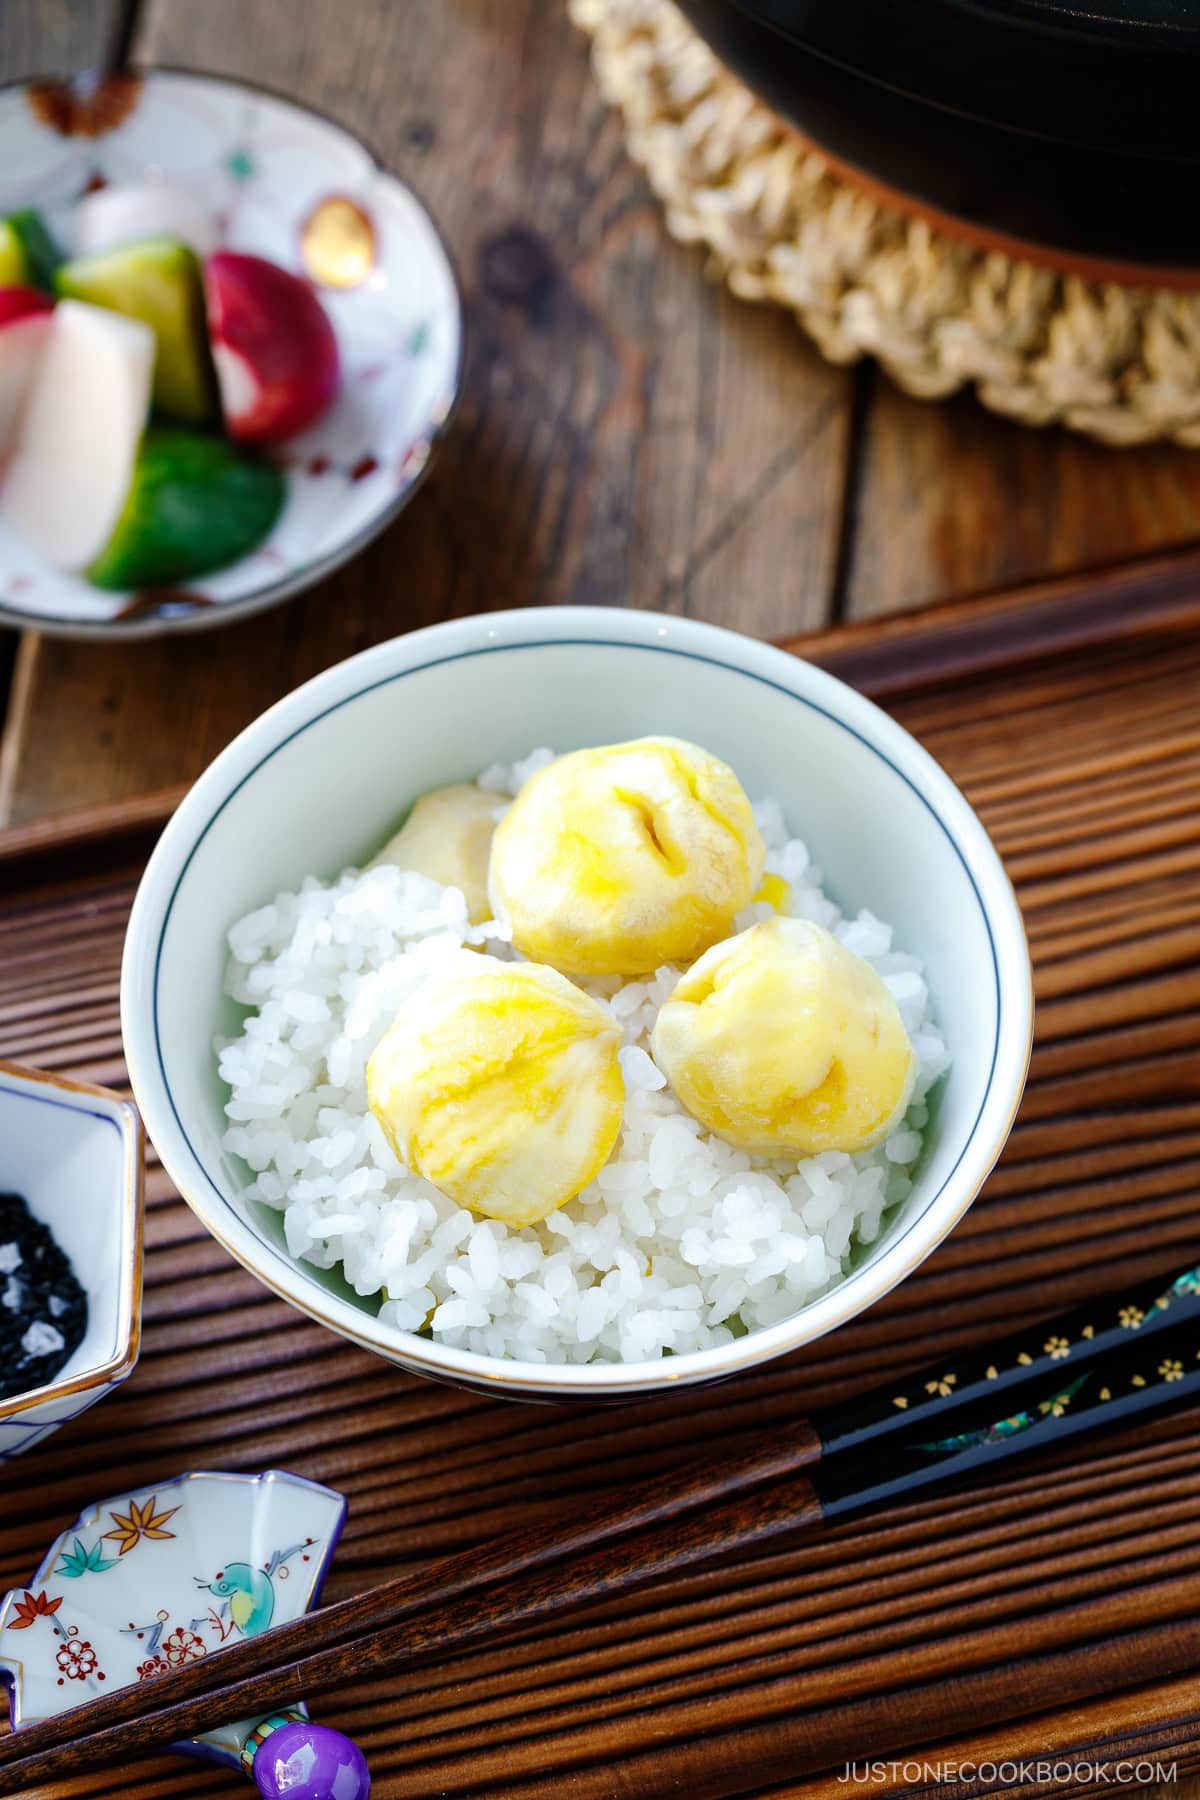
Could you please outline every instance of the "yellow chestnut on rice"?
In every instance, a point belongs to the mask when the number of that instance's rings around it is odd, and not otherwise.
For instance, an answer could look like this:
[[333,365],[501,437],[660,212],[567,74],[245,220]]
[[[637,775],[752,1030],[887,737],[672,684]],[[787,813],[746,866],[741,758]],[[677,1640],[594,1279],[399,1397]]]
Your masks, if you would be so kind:
[[462,1206],[517,1228],[540,1221],[586,1187],[611,1154],[620,1130],[625,1093],[618,1056],[621,1034],[609,1011],[553,969],[480,957],[477,969],[430,980],[411,995],[368,1061],[368,1102],[401,1160]]
[[918,1062],[895,1000],[876,970],[821,927],[801,919],[778,917],[758,924],[710,950],[683,976],[659,1013],[652,1035],[653,1056],[683,1106],[704,1125],[733,1145],[753,1152],[807,1156],[830,1150],[859,1152],[879,1143],[905,1116]]
[[639,975],[670,962],[688,962],[728,933],[736,914],[752,900],[762,876],[766,852],[745,792],[729,766],[697,746],[671,737],[651,737],[564,755],[530,778],[497,828],[490,857],[489,892],[497,916],[511,923],[514,944],[524,954],[573,975]]
[[459,783],[432,790],[417,800],[403,826],[374,858],[371,866],[391,865],[424,874],[442,885],[458,888],[466,897],[469,920],[476,925],[490,917],[487,884],[489,857],[501,799],[471,783]]

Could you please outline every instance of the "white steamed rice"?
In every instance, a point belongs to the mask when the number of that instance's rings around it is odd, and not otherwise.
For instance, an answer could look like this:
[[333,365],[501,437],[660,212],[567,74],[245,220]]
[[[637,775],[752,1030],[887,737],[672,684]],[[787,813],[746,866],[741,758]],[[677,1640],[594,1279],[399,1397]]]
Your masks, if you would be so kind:
[[[712,1348],[789,1316],[843,1278],[855,1247],[875,1241],[886,1213],[907,1197],[928,1117],[927,1094],[949,1063],[917,958],[892,949],[892,928],[865,911],[848,920],[826,895],[803,842],[789,837],[779,804],[769,799],[754,808],[772,870],[790,882],[792,913],[823,925],[878,969],[897,1001],[920,1062],[910,1112],[882,1146],[856,1156],[831,1151],[798,1163],[750,1156],[706,1132],[675,1101],[647,1051],[654,1020],[681,972],[666,966],[649,979],[602,978],[580,984],[609,1004],[624,1033],[625,1116],[615,1155],[583,1193],[538,1225],[515,1230],[465,1211],[397,1160],[366,1104],[365,1064],[405,996],[472,944],[511,956],[498,926],[470,927],[462,893],[393,867],[346,871],[332,884],[310,878],[231,927],[228,993],[250,1010],[236,1039],[218,1045],[220,1073],[231,1090],[225,1146],[254,1172],[244,1196],[282,1210],[289,1253],[326,1269],[339,1265],[359,1296],[382,1297],[380,1318],[459,1348],[539,1363],[638,1360]],[[497,793],[498,809],[552,753],[541,750],[513,767],[486,770],[480,783]],[[771,913],[760,903],[738,918],[739,929]]]

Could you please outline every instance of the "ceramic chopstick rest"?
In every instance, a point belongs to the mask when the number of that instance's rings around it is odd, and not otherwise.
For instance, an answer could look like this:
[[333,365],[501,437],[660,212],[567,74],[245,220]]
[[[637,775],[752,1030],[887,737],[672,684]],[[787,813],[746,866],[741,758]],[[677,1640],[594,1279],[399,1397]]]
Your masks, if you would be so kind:
[[[197,1472],[95,1503],[55,1541],[28,1587],[10,1592],[0,1605],[0,1676],[10,1688],[13,1730],[113,1691],[155,1677],[306,1614],[315,1604],[345,1518],[346,1500],[334,1491],[281,1471],[255,1475]],[[288,1709],[223,1727],[173,1746],[176,1750],[246,1772],[269,1800],[366,1800],[371,1782],[362,1752],[340,1733],[309,1721],[303,1709]]]

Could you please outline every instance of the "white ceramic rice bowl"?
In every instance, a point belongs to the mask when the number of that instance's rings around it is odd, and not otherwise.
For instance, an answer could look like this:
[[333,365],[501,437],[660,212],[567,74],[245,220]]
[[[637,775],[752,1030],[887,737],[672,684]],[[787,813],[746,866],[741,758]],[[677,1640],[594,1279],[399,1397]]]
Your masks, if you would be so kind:
[[[1031,971],[1018,907],[1001,863],[975,814],[944,772],[898,724],[833,677],[778,650],[697,622],[618,609],[560,608],[489,615],[434,627],[378,646],[325,672],[270,709],[242,733],[196,783],[162,836],[140,886],[128,931],[122,981],[122,1022],[134,1093],[166,1169],[207,1228],[270,1288],[316,1319],[406,1368],[500,1396],[597,1401],[723,1378],[800,1346],[854,1317],[916,1267],[964,1214],[1004,1145],[1026,1077],[1032,1022]],[[238,1012],[222,994],[228,925],[309,874],[331,877],[378,845],[420,793],[548,744],[561,751],[653,732],[696,740],[734,766],[752,798],[774,795],[824,871],[826,888],[848,912],[865,907],[894,925],[897,943],[921,958],[953,1065],[938,1090],[912,1192],[847,1278],[791,1317],[715,1349],[638,1363],[559,1365],[497,1360],[384,1325],[338,1275],[293,1261],[284,1248],[281,1215],[240,1197],[246,1173],[221,1146],[227,1123],[212,1043],[233,1028]]]

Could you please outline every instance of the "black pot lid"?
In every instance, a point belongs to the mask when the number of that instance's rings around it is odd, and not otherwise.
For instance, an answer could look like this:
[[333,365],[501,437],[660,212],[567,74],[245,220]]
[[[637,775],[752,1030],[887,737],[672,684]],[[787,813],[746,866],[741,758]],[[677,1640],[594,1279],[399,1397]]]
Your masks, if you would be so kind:
[[1122,154],[1164,156],[1200,162],[1200,137],[1195,124],[1197,81],[1200,77],[1200,0],[734,0],[735,8],[751,19],[770,26],[798,45],[888,89],[969,118],[1060,141]]

